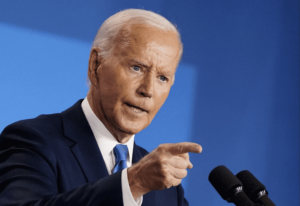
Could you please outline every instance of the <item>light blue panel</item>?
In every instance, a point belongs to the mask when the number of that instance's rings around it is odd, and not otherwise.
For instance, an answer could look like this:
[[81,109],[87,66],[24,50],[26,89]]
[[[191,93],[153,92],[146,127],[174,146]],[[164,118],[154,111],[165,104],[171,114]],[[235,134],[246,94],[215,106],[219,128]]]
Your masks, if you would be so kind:
[[80,98],[84,98],[88,90],[86,83],[87,70],[90,47],[89,43],[53,35],[28,29],[20,28],[4,24],[0,24],[1,37],[0,56],[1,59],[0,64],[1,74],[0,89],[1,103],[0,112],[1,116],[0,121],[0,132],[6,126],[11,123],[22,119],[31,118],[41,114],[61,112],[72,105]]
[[91,43],[98,29],[105,19],[121,10],[131,8],[143,8],[157,12],[161,11],[162,0],[153,0],[149,1],[145,0],[129,0],[125,1],[121,0],[89,0],[81,1],[83,0],[61,1],[57,0],[49,1],[33,0],[29,1],[9,0],[0,1],[0,21],[20,27],[27,28],[53,34],[55,35],[82,40]]

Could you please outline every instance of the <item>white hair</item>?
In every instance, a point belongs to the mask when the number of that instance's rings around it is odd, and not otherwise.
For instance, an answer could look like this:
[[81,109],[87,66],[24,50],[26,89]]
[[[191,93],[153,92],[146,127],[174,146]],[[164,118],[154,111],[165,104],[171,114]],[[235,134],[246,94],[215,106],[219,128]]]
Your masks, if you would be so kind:
[[[174,25],[162,16],[154,12],[141,9],[126,9],[115,14],[110,17],[106,20],[104,22],[99,29],[94,40],[92,47],[98,47],[101,51],[97,54],[104,58],[110,56],[112,52],[115,47],[115,41],[114,41],[117,37],[119,33],[125,27],[123,26],[128,26],[136,24],[144,24],[160,29],[164,31],[174,31],[177,35],[180,46],[179,61],[180,61],[182,54],[183,50],[183,46],[181,40],[180,34],[175,25]],[[126,40],[121,43],[125,46],[128,42],[127,38],[128,32],[123,34],[122,39]],[[90,83],[88,79],[88,84]]]
[[176,33],[180,44],[180,57],[181,59],[183,49],[180,34],[174,25],[162,16],[151,11],[144,10],[140,9],[126,9],[115,14],[110,17],[102,24],[97,33],[93,43],[92,47],[97,47],[102,51],[98,54],[103,57],[106,57],[110,55],[114,48],[114,41],[117,36],[124,26],[127,26],[135,24],[144,24],[155,27],[164,31],[172,31]]

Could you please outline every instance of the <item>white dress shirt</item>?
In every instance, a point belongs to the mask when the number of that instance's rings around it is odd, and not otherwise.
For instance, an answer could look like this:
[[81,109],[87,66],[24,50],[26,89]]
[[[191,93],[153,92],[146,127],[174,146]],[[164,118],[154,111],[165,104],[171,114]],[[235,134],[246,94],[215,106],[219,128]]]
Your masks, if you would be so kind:
[[[113,150],[116,145],[120,144],[107,129],[94,113],[91,108],[86,97],[82,102],[81,106],[83,110],[85,116],[90,126],[96,140],[101,153],[105,163],[109,175],[111,175],[115,165],[115,158]],[[124,206],[141,206],[143,200],[142,196],[134,200],[133,196],[132,196],[128,181],[127,172],[127,168],[122,170],[121,182],[122,188],[122,194]],[[127,145],[128,149],[127,162],[127,167],[130,167],[132,164],[132,160],[134,141],[134,134],[127,142],[122,145]]]

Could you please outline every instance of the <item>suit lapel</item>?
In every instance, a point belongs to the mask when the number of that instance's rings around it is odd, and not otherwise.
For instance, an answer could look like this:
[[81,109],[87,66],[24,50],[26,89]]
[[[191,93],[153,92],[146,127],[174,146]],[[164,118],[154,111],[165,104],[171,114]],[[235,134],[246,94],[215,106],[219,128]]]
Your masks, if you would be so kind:
[[[82,110],[81,105],[82,100],[79,100],[77,103],[68,109],[61,113],[62,115],[64,135],[68,138],[71,139],[74,143],[70,148],[77,160],[86,178],[86,181],[89,182],[104,178],[104,177],[109,176],[102,156],[94,136]],[[152,191],[143,196],[143,206],[151,206],[155,204],[160,205],[162,198],[158,197],[158,191]],[[134,143],[132,162],[134,164],[138,162],[141,158],[148,153]],[[157,197],[159,201],[157,202]],[[167,205],[163,203],[162,205]]]
[[134,143],[133,151],[132,164],[134,164],[138,162],[142,157],[143,159],[143,155],[144,156],[147,154],[143,154],[138,146]]
[[94,136],[82,110],[81,105],[82,100],[80,100],[70,108],[62,112],[63,125],[64,131],[65,136],[70,139],[76,143],[70,148],[79,163],[88,183],[95,180],[100,179],[108,175],[107,169],[100,151]]

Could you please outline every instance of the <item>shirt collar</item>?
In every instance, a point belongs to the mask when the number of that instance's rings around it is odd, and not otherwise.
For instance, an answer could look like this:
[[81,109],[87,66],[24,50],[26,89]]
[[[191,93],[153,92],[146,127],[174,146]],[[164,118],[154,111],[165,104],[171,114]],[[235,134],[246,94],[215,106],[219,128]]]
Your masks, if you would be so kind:
[[[99,148],[103,157],[106,157],[113,149],[117,144],[120,144],[107,129],[104,125],[93,112],[87,99],[88,98],[85,98],[82,103],[81,105],[86,118],[90,126],[96,140]],[[135,135],[134,135],[125,143],[123,143],[123,145],[127,145],[129,158],[130,163],[132,163],[132,157],[133,151],[134,139]]]

